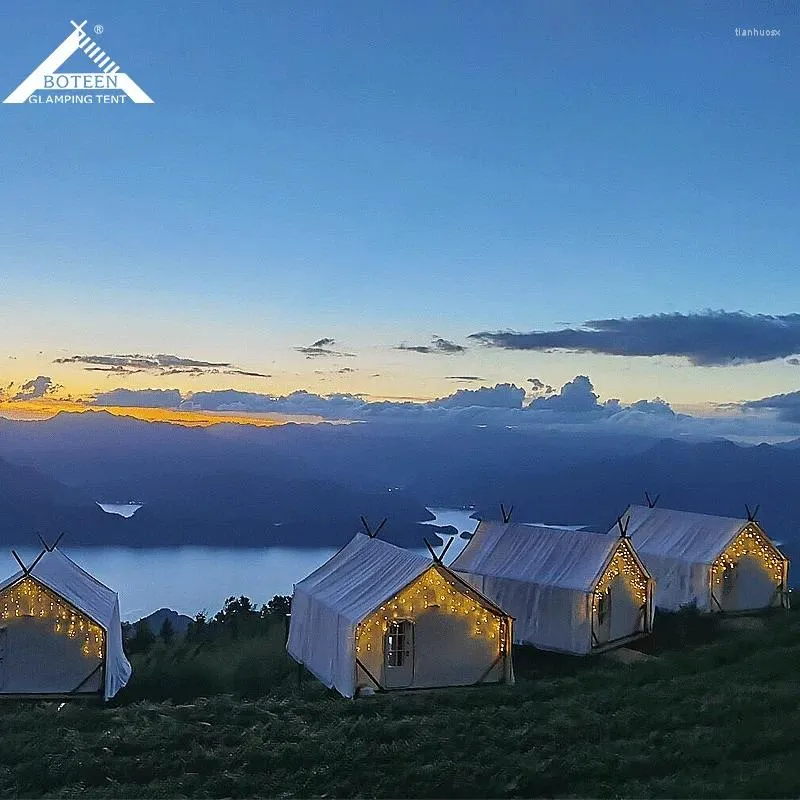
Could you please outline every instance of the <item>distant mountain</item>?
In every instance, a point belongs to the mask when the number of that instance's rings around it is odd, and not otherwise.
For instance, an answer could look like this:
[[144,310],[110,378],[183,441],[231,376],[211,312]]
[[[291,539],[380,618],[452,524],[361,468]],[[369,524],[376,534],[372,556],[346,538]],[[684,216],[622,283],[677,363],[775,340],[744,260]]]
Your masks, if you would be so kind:
[[190,617],[179,613],[171,609],[166,608],[162,608],[135,622],[125,626],[128,635],[132,635],[140,623],[144,623],[154,635],[158,636],[165,619],[170,619],[174,633],[178,635],[184,635],[188,629],[189,624],[193,621]]
[[[761,504],[759,518],[790,555],[800,537],[797,523],[800,519],[800,446],[742,446],[725,441],[697,442],[600,433],[576,426],[544,431],[425,425],[284,425],[271,428],[225,425],[199,429],[93,413],[60,415],[46,422],[0,421],[0,507],[0,542],[19,542],[36,530],[68,531],[74,544],[123,544],[131,546],[167,546],[187,544],[242,546],[328,546],[341,544],[359,528],[362,513],[374,524],[388,516],[382,536],[401,545],[422,546],[422,538],[437,532],[416,523],[432,518],[424,506],[462,507],[476,505],[479,517],[498,518],[500,502],[515,506],[514,519],[555,524],[579,524],[605,532],[630,502],[644,502],[644,491],[661,495],[661,506],[743,517],[744,503]],[[145,504],[130,520],[102,513],[92,502],[130,497]]]
[[28,467],[15,466],[0,458],[0,542],[10,544],[39,546],[39,542],[35,535],[38,531],[50,540],[63,531],[70,532],[70,544],[99,544],[117,539],[121,528],[119,524],[121,518],[106,514],[98,507],[91,497],[83,492],[64,485]]

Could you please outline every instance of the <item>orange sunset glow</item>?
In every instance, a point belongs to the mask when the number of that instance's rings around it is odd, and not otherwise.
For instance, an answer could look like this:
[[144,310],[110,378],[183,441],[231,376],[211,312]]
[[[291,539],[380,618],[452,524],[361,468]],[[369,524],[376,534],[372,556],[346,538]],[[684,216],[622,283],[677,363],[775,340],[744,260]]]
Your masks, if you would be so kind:
[[117,416],[128,417],[149,422],[162,422],[176,424],[188,427],[206,427],[219,424],[240,424],[261,427],[272,427],[290,422],[315,423],[329,421],[317,416],[220,412],[186,411],[158,408],[104,406],[87,406],[82,404],[60,400],[39,399],[30,401],[19,401],[0,403],[0,417],[18,420],[47,420],[62,412],[85,413],[104,411]]

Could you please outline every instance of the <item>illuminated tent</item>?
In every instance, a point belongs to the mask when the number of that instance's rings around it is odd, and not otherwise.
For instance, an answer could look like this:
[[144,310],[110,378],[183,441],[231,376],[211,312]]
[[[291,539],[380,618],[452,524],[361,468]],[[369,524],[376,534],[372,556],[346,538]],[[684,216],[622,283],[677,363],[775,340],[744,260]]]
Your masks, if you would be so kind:
[[711,612],[749,611],[788,604],[787,585],[789,562],[754,519],[740,519],[633,505],[627,509],[621,520],[642,559],[656,581],[656,606],[674,612],[684,605],[696,604],[699,610]]
[[19,562],[22,569],[0,584],[0,696],[77,696],[98,695],[109,700],[128,682],[132,669],[123,652],[119,604],[117,594],[91,576],[60,551],[54,547],[45,549],[29,568]]
[[513,681],[510,647],[512,619],[440,563],[364,534],[358,534],[334,556],[294,587],[287,649],[289,654],[328,687],[336,688],[344,697],[352,697],[363,687],[377,690],[412,689]]
[[482,521],[468,544],[450,567],[476,588],[515,617],[514,642],[544,649],[579,654],[598,652],[636,639],[651,632],[653,615],[653,582],[629,541],[625,538],[517,523]]

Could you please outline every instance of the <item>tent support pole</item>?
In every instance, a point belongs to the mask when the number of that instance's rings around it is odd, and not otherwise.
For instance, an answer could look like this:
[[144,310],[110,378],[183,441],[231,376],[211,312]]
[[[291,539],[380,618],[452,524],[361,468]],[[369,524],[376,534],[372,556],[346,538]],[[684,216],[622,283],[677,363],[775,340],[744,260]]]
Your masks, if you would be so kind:
[[722,606],[714,594],[712,589],[711,594],[712,595],[710,595],[713,602],[718,607],[719,611],[724,613],[724,610]]
[[356,665],[361,668],[375,685],[377,687],[378,691],[385,692],[386,690],[357,657],[356,661]]
[[[103,662],[101,662],[74,688],[67,694],[73,694],[77,693],[79,689],[87,683],[103,666]],[[101,691],[102,693],[102,686]]]
[[500,653],[485,672],[481,676],[475,683],[475,685],[482,684],[485,679],[497,665],[504,657],[505,653]]

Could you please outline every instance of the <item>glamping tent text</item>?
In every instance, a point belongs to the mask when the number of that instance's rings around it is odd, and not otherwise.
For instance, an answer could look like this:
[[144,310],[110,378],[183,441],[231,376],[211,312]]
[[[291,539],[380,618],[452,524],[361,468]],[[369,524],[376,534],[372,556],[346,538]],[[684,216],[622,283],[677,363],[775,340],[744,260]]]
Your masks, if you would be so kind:
[[335,688],[346,697],[353,697],[361,687],[379,690],[428,688],[514,681],[510,650],[512,618],[448,570],[441,563],[363,534],[359,534],[321,567],[295,586],[287,647],[288,654],[330,688]]
[[699,610],[709,612],[742,612],[787,605],[788,559],[780,552],[755,519],[739,519],[644,506],[631,505],[621,519],[637,551],[656,581],[656,607],[675,612],[682,606],[695,604]]
[[91,576],[55,547],[47,547],[28,568],[18,559],[22,569],[0,584],[0,697],[41,696],[100,696],[108,700],[128,682],[132,670],[123,652],[119,603],[117,594]]
[[472,585],[515,617],[514,642],[544,649],[576,654],[596,652],[633,640],[651,632],[653,617],[653,581],[628,539],[518,523],[481,521],[468,545],[450,566]]

